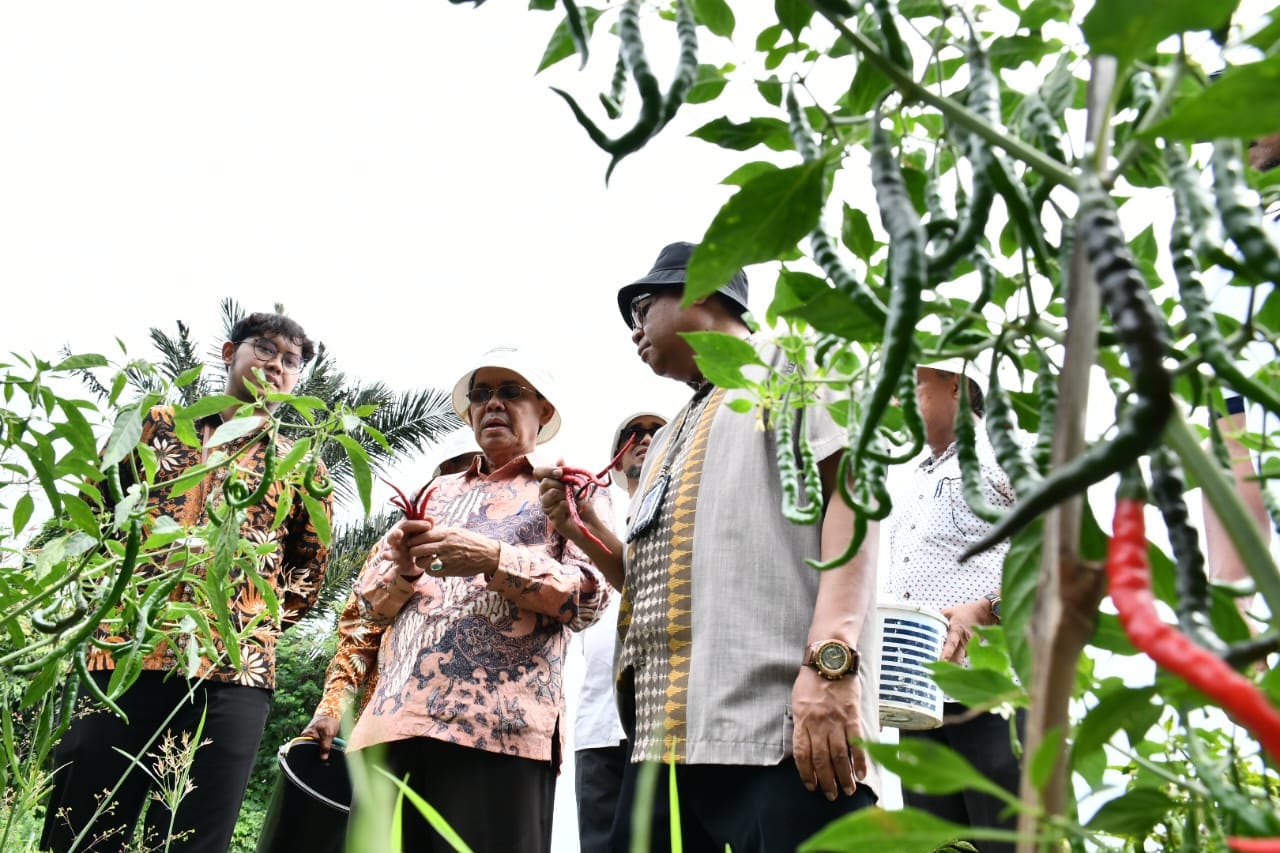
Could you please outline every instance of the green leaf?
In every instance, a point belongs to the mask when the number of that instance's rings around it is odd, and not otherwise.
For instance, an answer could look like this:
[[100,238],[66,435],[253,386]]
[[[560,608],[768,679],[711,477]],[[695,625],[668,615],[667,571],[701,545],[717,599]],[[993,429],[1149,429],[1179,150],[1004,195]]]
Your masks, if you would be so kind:
[[30,493],[23,493],[15,504],[12,516],[12,527],[15,537],[21,535],[33,514],[34,508],[34,501]]
[[1068,22],[1075,5],[1069,0],[1033,0],[1021,14],[1021,25],[1036,33],[1050,20]]
[[760,80],[756,82],[757,89],[764,100],[774,107],[778,107],[782,104],[783,88],[781,82],[776,75],[771,75],[767,80]]
[[769,317],[786,317],[804,320],[817,331],[836,335],[849,340],[855,340],[865,344],[874,344],[883,339],[883,325],[870,317],[846,294],[830,286],[826,281],[811,274],[784,269],[779,273],[773,301],[768,310]]
[[775,0],[775,11],[779,22],[793,37],[798,38],[799,34],[809,23],[813,15],[813,7],[805,0]]
[[323,504],[317,499],[312,497],[304,490],[300,490],[298,494],[302,499],[311,521],[316,530],[318,537],[323,545],[328,546],[332,539],[332,533],[331,522]]
[[[575,54],[577,50],[567,16],[558,23],[548,42],[535,74]],[[583,23],[588,40],[592,34],[595,23],[601,14],[601,10],[593,7],[581,7]]]
[[722,180],[720,183],[731,186],[743,186],[753,178],[763,173],[776,170],[776,165],[766,161],[751,161],[740,166]]
[[1114,835],[1143,837],[1175,807],[1173,800],[1159,789],[1139,786],[1102,805],[1087,825],[1089,829]]
[[703,103],[711,101],[718,97],[728,83],[724,68],[709,64],[699,64],[697,76],[685,99],[686,103]]
[[193,421],[224,410],[231,407],[240,405],[244,402],[231,395],[221,394],[203,398],[190,406],[177,409],[175,413],[175,419],[185,419]]
[[1280,128],[1280,100],[1274,96],[1280,84],[1280,52],[1258,62],[1229,68],[1210,86],[1203,89],[1194,97],[1177,102],[1169,116],[1148,129],[1144,136],[1201,141],[1221,137],[1233,137],[1248,140],[1270,135]]
[[1156,691],[1153,686],[1134,687],[1118,683],[1104,691],[1100,691],[1097,705],[1089,710],[1076,729],[1072,752],[1073,764],[1093,752],[1101,751],[1104,745],[1119,731],[1134,726],[1141,729],[1140,738],[1160,714],[1162,708],[1151,703]]
[[846,203],[843,208],[843,216],[841,237],[844,244],[858,257],[865,262],[869,263],[871,257],[881,244],[875,237],[867,216],[865,212]]
[[80,354],[69,356],[50,369],[57,372],[76,370],[107,366],[109,363],[105,357],[97,354]]
[[793,146],[787,123],[779,119],[759,117],[750,119],[742,123],[736,123],[725,117],[720,117],[693,131],[690,136],[733,150],[744,151],[762,143],[774,151],[789,151]]
[[732,10],[725,0],[694,0],[693,9],[696,20],[716,35],[727,38],[732,36],[735,25],[735,18]]
[[1144,0],[1111,0],[1094,5],[1083,21],[1082,27],[1092,54],[1114,56],[1122,67],[1153,50],[1164,39],[1184,32],[1214,30],[1230,19],[1238,0],[1164,0],[1154,3]]
[[1097,615],[1097,625],[1093,636],[1089,643],[1092,647],[1118,655],[1131,656],[1138,654],[1128,637],[1115,614],[1102,612]]
[[102,455],[102,465],[104,469],[117,464],[129,455],[140,440],[142,433],[142,415],[135,407],[128,407],[119,412],[112,431]]
[[217,447],[252,433],[263,430],[263,423],[261,419],[255,416],[239,417],[223,423],[215,430],[206,443],[206,447]]
[[200,364],[183,371],[173,382],[174,386],[180,388],[189,386],[198,379],[204,369],[204,365]]
[[766,367],[753,346],[748,342],[733,335],[717,332],[687,332],[680,335],[690,343],[695,352],[695,361],[703,376],[721,388],[749,388],[754,384],[743,375],[742,368],[748,365]]
[[1031,684],[1031,651],[1029,643],[1029,630],[1038,584],[1043,522],[1037,521],[1014,536],[1004,562],[1001,591],[1002,599],[1001,616],[1011,662],[1023,684]]
[[974,708],[989,708],[1001,702],[1014,700],[1024,695],[1022,688],[1005,673],[989,669],[975,669],[963,667],[947,661],[939,661],[928,664],[933,674],[933,679],[944,692],[956,701]]
[[816,227],[821,211],[825,189],[826,162],[819,160],[758,175],[740,188],[718,212],[691,256],[682,300],[686,304],[714,292],[742,268],[750,264],[779,258],[794,248],[799,240]]
[[367,513],[371,504],[372,472],[367,451],[354,439],[347,435],[334,435],[335,440],[346,450],[362,505]]
[[1061,729],[1055,726],[1046,732],[1035,754],[1028,763],[1028,769],[1029,777],[1037,790],[1042,790],[1052,775],[1057,765],[1063,746],[1063,738]]
[[878,853],[916,853],[938,849],[959,839],[1017,841],[1018,835],[1012,831],[955,824],[913,807],[906,807],[892,811],[876,806],[855,811],[833,821],[798,847],[799,853],[828,853],[832,851],[874,851]]
[[68,516],[75,527],[91,535],[98,536],[100,526],[96,514],[82,499],[75,495],[65,494],[62,497],[62,506],[64,513]]
[[976,769],[961,755],[948,747],[936,742],[917,739],[905,739],[896,744],[867,743],[863,746],[869,754],[884,767],[900,777],[904,788],[930,794],[940,795],[956,793],[969,789],[990,793],[1004,803],[1017,799]]

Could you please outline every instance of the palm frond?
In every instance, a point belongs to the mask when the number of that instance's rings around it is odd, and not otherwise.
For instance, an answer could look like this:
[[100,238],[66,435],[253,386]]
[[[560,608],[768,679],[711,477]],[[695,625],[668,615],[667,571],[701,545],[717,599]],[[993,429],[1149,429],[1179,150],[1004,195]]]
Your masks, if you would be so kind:
[[335,530],[326,573],[316,604],[304,619],[303,623],[331,620],[340,612],[351,592],[355,579],[373,547],[398,518],[398,513],[382,513],[347,525],[343,525]]

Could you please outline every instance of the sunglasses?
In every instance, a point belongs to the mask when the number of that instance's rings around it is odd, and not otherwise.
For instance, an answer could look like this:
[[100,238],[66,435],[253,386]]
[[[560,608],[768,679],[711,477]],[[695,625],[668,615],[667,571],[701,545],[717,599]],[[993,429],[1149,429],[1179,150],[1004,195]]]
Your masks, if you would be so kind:
[[466,396],[471,405],[480,405],[488,402],[496,395],[500,400],[509,401],[520,399],[526,392],[536,396],[537,392],[533,389],[513,382],[501,383],[496,389],[483,386],[475,387],[468,391]]
[[622,430],[619,436],[619,448],[634,437],[636,445],[645,438],[655,435],[662,426],[641,426],[637,425],[628,427]]

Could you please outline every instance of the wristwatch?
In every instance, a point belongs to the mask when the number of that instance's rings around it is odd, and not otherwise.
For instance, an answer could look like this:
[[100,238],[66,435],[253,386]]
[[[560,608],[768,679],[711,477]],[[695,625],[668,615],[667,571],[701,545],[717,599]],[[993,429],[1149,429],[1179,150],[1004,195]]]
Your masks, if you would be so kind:
[[802,664],[815,668],[822,677],[829,680],[837,680],[847,675],[857,675],[861,658],[859,652],[842,641],[832,639],[813,642],[807,647]]
[[996,624],[1001,624],[1001,603],[1002,599],[1000,593],[987,593],[984,597],[990,604],[992,614],[995,618]]

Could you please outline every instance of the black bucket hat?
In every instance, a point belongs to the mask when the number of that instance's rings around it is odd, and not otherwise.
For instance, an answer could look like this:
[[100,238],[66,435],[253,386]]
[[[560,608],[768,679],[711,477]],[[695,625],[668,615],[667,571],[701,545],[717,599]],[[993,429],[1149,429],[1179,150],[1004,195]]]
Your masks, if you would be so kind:
[[[618,307],[629,328],[633,328],[630,307],[631,301],[639,294],[652,291],[661,287],[684,286],[688,264],[696,245],[688,242],[676,242],[664,247],[647,275],[621,288],[617,293]],[[748,280],[744,271],[739,269],[728,282],[716,290],[737,306],[739,317],[748,311]]]

